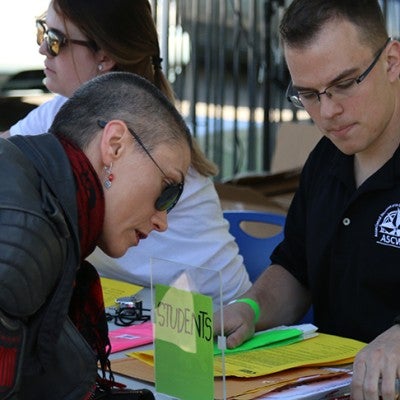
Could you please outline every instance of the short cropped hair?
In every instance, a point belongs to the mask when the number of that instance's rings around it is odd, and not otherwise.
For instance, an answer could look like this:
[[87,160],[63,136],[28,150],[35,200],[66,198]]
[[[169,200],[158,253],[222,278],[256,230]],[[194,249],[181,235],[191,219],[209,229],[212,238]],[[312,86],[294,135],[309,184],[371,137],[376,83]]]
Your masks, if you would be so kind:
[[327,22],[337,19],[342,19],[347,20],[356,26],[360,34],[360,40],[367,45],[376,50],[381,47],[388,37],[384,17],[380,6],[377,0],[294,0],[287,9],[281,21],[279,30],[282,41],[289,47],[302,48],[308,45],[316,37]]
[[55,117],[50,129],[51,133],[64,137],[83,150],[88,146],[100,129],[98,121],[122,120],[139,136],[145,146],[150,150],[165,142],[179,142],[186,141],[191,149],[191,134],[185,122],[177,110],[161,91],[145,79],[135,74],[127,72],[112,72],[99,76],[83,84],[61,108]]

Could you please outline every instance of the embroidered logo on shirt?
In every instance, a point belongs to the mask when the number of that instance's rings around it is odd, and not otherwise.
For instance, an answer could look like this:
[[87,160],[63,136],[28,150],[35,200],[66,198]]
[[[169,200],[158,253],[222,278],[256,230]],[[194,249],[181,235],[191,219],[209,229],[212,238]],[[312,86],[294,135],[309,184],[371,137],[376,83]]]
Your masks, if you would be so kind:
[[375,236],[377,239],[377,243],[384,245],[400,248],[400,204],[393,204],[386,208],[386,210],[382,213],[380,215],[375,225]]

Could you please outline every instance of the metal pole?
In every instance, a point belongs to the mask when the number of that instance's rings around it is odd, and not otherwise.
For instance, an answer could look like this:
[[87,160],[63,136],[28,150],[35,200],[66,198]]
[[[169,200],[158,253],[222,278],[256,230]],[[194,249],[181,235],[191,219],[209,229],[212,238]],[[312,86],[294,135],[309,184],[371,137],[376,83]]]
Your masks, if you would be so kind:
[[161,48],[160,50],[161,54],[161,58],[163,59],[162,64],[162,69],[168,77],[168,70],[169,66],[168,57],[168,45],[169,13],[169,0],[162,0],[161,3],[162,10],[161,11],[161,22],[159,26],[161,38],[160,44]]
[[270,171],[271,155],[270,137],[271,135],[270,117],[271,99],[270,95],[271,89],[271,75],[272,71],[271,66],[271,47],[272,43],[271,38],[271,27],[272,5],[270,0],[264,0],[264,16],[265,38],[264,49],[265,61],[264,98],[264,111],[263,134],[263,171]]

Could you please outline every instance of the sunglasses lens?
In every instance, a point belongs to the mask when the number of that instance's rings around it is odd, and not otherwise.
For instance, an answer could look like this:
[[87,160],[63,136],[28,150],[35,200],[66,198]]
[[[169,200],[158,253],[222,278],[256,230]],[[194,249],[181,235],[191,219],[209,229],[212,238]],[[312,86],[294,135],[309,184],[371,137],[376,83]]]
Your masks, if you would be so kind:
[[37,30],[36,37],[37,43],[40,47],[45,40],[47,50],[50,55],[55,56],[59,54],[60,49],[66,40],[62,33],[52,29],[46,29],[45,22],[41,20],[37,20],[36,24]]
[[169,212],[175,206],[179,199],[182,193],[183,189],[183,183],[178,183],[180,184],[175,184],[167,186],[163,191],[157,200],[155,204],[155,208],[159,211],[165,211]]
[[37,31],[36,36],[37,43],[39,46],[43,43],[45,31],[44,27],[41,22],[37,22],[36,27],[37,27]]
[[47,48],[49,52],[52,56],[57,56],[59,53],[61,45],[59,45],[63,42],[63,38],[60,37],[59,34],[51,30],[48,30],[47,33],[44,38],[45,38],[47,46]]

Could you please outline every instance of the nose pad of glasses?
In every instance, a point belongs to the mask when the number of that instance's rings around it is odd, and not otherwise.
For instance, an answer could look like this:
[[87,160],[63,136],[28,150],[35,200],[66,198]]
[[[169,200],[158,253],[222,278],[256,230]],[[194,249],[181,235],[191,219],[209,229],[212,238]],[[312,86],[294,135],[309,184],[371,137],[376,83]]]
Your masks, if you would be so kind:
[[39,52],[44,55],[52,55],[49,49],[48,43],[43,39],[41,43],[38,43],[39,47]]
[[40,49],[43,45],[44,46],[43,50],[47,52],[49,54],[54,57],[58,55],[60,46],[58,40],[59,39],[52,39],[45,33],[41,34],[41,36],[38,32],[37,37],[37,43]]
[[325,90],[324,92],[316,93],[318,98],[318,102],[321,103],[321,96],[323,95],[327,95],[325,96],[329,99],[331,99],[333,95],[329,91]]

